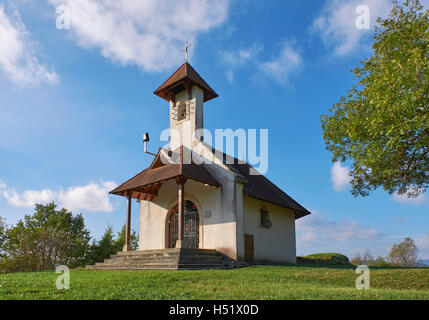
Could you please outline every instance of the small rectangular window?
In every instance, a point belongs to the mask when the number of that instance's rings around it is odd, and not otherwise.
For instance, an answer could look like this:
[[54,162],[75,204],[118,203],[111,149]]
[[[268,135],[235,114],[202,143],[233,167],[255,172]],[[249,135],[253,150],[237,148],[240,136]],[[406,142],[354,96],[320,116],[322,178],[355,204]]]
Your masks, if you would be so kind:
[[261,209],[260,213],[261,217],[261,226],[268,228],[271,228],[272,224],[272,223],[270,219],[269,211],[265,209]]

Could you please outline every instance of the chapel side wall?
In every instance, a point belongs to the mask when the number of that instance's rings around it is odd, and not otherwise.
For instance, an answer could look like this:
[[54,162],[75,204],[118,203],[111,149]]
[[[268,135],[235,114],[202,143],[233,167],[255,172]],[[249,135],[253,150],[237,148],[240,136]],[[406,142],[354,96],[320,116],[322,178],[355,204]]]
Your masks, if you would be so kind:
[[[295,216],[292,210],[252,198],[244,196],[244,233],[250,235],[254,235],[254,258],[256,262],[279,262],[296,263],[296,246],[295,223]],[[264,208],[269,211],[272,224],[272,228],[265,228],[260,225],[260,210]]]

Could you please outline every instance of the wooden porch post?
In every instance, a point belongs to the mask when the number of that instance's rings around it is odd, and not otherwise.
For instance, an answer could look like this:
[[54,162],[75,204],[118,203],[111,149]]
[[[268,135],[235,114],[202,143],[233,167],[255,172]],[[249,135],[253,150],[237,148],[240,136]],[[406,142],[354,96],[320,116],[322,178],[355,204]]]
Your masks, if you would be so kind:
[[130,241],[131,223],[131,205],[132,201],[131,196],[128,196],[127,201],[126,223],[125,242],[123,249],[123,252],[126,252],[131,251]]
[[184,246],[184,188],[186,180],[184,177],[179,177],[176,181],[178,185],[178,239],[176,242],[176,248],[183,248]]

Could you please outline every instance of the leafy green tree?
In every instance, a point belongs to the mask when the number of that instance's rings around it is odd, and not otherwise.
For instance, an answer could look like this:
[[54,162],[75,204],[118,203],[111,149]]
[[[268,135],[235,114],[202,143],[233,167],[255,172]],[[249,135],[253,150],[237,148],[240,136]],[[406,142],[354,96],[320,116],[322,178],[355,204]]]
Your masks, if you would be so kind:
[[[125,224],[119,233],[118,232],[118,237],[116,241],[116,246],[119,250],[120,251],[122,250],[125,243],[125,238],[126,228]],[[138,248],[138,234],[133,230],[131,230],[130,237],[130,241],[131,249],[133,250],[137,250]]]
[[418,249],[413,239],[409,238],[405,238],[405,240],[399,244],[394,244],[390,252],[389,257],[390,262],[394,265],[404,267],[416,267],[418,264]]
[[[123,248],[125,241],[125,225],[122,229],[117,235],[117,239],[115,239],[113,230],[110,225],[106,230],[99,241],[94,241],[91,246],[90,251],[88,258],[89,263],[101,262],[123,250]],[[136,251],[138,247],[138,237],[135,231],[133,229],[130,236],[131,248]]]
[[377,27],[374,34],[373,55],[361,62],[360,66],[353,70],[357,82],[347,96],[341,98],[328,114],[321,117],[322,127],[327,148],[333,154],[333,161],[351,161],[352,193],[356,196],[367,196],[374,190],[381,187],[389,193],[406,194],[410,197],[415,197],[427,190],[429,180],[429,10],[424,11],[418,0],[406,0],[401,4],[395,0],[390,15],[385,19],[379,18]]
[[6,237],[6,232],[7,228],[4,220],[0,215],[0,258],[2,258],[4,253],[4,247],[3,247]]
[[109,225],[105,232],[99,241],[94,241],[91,246],[89,256],[88,254],[89,263],[101,262],[105,259],[118,252],[117,248],[115,243],[113,229]]
[[47,270],[53,269],[58,265],[66,265],[70,267],[75,267],[84,265],[86,261],[89,247],[90,236],[88,231],[85,226],[84,217],[80,214],[74,217],[73,214],[65,209],[56,210],[57,205],[53,202],[46,205],[36,204],[34,214],[26,216],[15,225],[7,230],[4,247],[7,271],[24,271]]

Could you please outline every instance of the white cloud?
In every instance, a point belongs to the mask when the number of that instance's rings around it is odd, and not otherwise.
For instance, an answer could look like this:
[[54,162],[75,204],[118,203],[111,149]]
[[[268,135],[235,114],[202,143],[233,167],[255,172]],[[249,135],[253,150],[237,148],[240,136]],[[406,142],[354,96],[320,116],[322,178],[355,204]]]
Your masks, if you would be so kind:
[[[366,37],[370,35],[375,24],[377,17],[387,15],[391,7],[392,0],[329,0],[325,5],[321,14],[312,24],[311,31],[320,35],[326,47],[333,47],[335,55],[341,56],[348,55],[363,46],[369,47]],[[370,30],[366,29],[359,29],[355,26],[357,17],[356,8],[361,5],[366,5],[370,10]]]
[[416,244],[422,257],[426,259],[429,258],[429,235],[427,235],[415,239]]
[[313,247],[317,244],[319,246],[341,247],[343,242],[351,243],[357,240],[361,240],[366,241],[376,239],[379,235],[379,231],[373,228],[368,228],[352,221],[344,221],[336,222],[328,220],[325,216],[316,210],[312,210],[312,215],[299,219],[296,224],[298,245],[305,247]]
[[400,203],[410,203],[414,205],[421,205],[427,202],[427,195],[425,194],[421,194],[417,197],[413,198],[408,197],[407,194],[400,195],[396,193],[395,193],[393,197],[394,200]]
[[283,42],[280,48],[280,52],[270,60],[263,60],[260,56],[264,49],[262,45],[258,43],[254,43],[249,47],[244,47],[235,50],[221,51],[219,53],[222,63],[225,64],[228,70],[225,74],[229,82],[233,82],[235,75],[235,71],[239,68],[246,67],[250,69],[255,68],[258,72],[257,76],[263,75],[269,77],[282,84],[286,83],[293,72],[298,72],[303,64],[302,58],[296,47],[294,49],[295,41],[291,41],[289,42]]
[[91,183],[85,186],[71,187],[66,191],[58,193],[58,199],[62,206],[72,210],[87,210],[91,212],[111,212],[115,209],[108,197],[108,193],[118,186],[113,182],[105,182],[103,181],[98,184],[96,183]]
[[351,179],[348,168],[341,165],[341,162],[335,162],[331,170],[331,179],[333,183],[334,189],[338,192],[340,192],[346,190],[350,183]]
[[36,52],[36,45],[31,39],[30,34],[21,20],[19,13],[15,11],[12,19],[5,14],[4,6],[0,4],[0,69],[6,76],[9,80],[18,85],[24,87],[34,87],[43,82],[53,84],[57,83],[59,79],[58,75],[53,71],[48,71],[38,60]]
[[[385,18],[389,14],[392,7],[392,0],[328,0],[325,5],[320,15],[314,21],[310,29],[312,33],[320,35],[326,47],[333,48],[335,56],[344,56],[349,55],[362,48],[370,49],[370,45],[371,35],[375,27],[377,18],[381,17]],[[356,21],[362,13],[357,13],[358,6],[366,6],[369,8],[370,20],[370,29],[360,29],[356,27]],[[429,0],[421,1],[425,8],[429,8]]]
[[223,51],[219,53],[223,62],[229,65],[234,67],[241,66],[245,63],[256,59],[263,50],[263,46],[257,43],[254,44],[248,48],[242,48],[237,50]]
[[247,48],[241,48],[237,50],[221,51],[220,50],[219,54],[223,63],[228,67],[228,71],[225,74],[229,82],[232,83],[234,79],[235,75],[235,70],[238,68],[243,67],[247,62],[251,68],[254,63],[255,65],[259,55],[263,50],[263,46],[255,42],[253,45]]
[[10,189],[2,192],[3,196],[7,199],[8,203],[16,207],[33,207],[37,203],[46,203],[51,201],[55,199],[55,192],[46,189],[39,191],[31,190],[25,191],[21,194],[18,194],[15,189]]
[[270,61],[262,62],[259,65],[260,70],[265,74],[273,78],[280,83],[286,83],[293,72],[297,72],[303,66],[303,61],[297,49],[293,47],[293,42],[285,42],[282,46],[279,55]]
[[37,203],[47,203],[51,201],[56,201],[60,207],[68,208],[68,210],[75,211],[83,210],[91,212],[113,212],[114,208],[108,197],[108,192],[116,187],[116,183],[101,181],[98,183],[89,183],[88,185],[82,186],[71,187],[64,191],[63,190],[55,191],[47,189],[41,190],[29,190],[19,193],[13,188],[5,190],[0,192],[12,206],[19,207],[33,207]]
[[355,253],[362,253],[369,249],[372,255],[386,256],[389,252],[393,244],[401,242],[406,237],[411,237],[415,239],[416,244],[419,249],[420,257],[427,259],[429,258],[429,235],[414,235],[410,234],[394,235],[389,235],[381,232],[377,229],[372,227],[362,225],[354,221],[346,220],[334,221],[330,219],[324,214],[316,210],[310,210],[312,214],[296,221],[296,232],[298,255],[325,252],[338,252],[352,257]]
[[4,189],[8,187],[7,186],[3,181],[4,180],[0,180],[0,189]]
[[231,83],[234,81],[234,77],[235,77],[234,71],[230,70],[228,70],[225,75],[226,75],[228,81]]
[[71,30],[79,45],[85,48],[97,48],[104,57],[124,65],[136,65],[147,71],[161,71],[177,65],[184,58],[181,50],[186,39],[195,43],[198,35],[224,23],[227,18],[230,0],[184,0],[180,1],[172,0],[114,0],[48,0],[53,6],[64,4],[70,8]]

